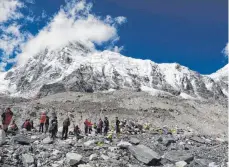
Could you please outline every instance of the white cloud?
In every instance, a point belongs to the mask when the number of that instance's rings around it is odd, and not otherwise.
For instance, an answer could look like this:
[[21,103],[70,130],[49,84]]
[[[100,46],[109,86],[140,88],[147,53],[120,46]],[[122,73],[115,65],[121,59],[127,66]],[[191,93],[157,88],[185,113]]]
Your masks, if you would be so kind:
[[16,24],[15,22],[8,27],[2,26],[0,27],[2,32],[3,32],[0,36],[0,48],[3,52],[4,56],[1,57],[1,59],[3,62],[7,62],[7,61],[10,57],[11,54],[15,52],[20,50],[21,45],[30,37],[30,34],[27,32],[20,32],[20,30],[21,26]]
[[225,48],[224,48],[222,52],[223,52],[223,54],[227,57],[229,57],[229,43],[227,43]]
[[23,4],[17,0],[0,0],[0,23],[3,22],[4,22],[10,19],[17,19],[22,17],[22,14],[19,12],[17,10],[23,7]]
[[44,9],[42,12],[41,18],[43,19],[47,17],[47,15]]
[[116,45],[113,49],[114,52],[120,53],[124,48],[124,46],[119,47],[117,46]]
[[5,67],[7,66],[7,63],[5,62],[0,62],[0,71],[5,71]]
[[24,1],[31,4],[35,4],[35,0],[26,0]]
[[119,24],[122,24],[126,22],[127,21],[126,17],[120,16],[116,18],[115,17],[115,21]]
[[[86,4],[85,0],[78,1],[78,0],[66,1],[66,6],[61,8],[59,11],[47,25],[41,30],[39,32],[36,36],[30,39],[22,48],[22,53],[18,55],[17,59],[19,65],[26,63],[31,56],[33,56],[46,48],[53,50],[66,45],[70,42],[77,41],[83,43],[92,49],[94,49],[94,44],[100,45],[104,43],[109,41],[113,42],[119,39],[117,32],[117,25],[125,22],[125,17],[119,17],[112,19],[110,16],[108,23],[107,18],[104,20],[94,15],[90,14],[91,9],[93,5],[90,3]],[[118,51],[117,47],[115,51]]]

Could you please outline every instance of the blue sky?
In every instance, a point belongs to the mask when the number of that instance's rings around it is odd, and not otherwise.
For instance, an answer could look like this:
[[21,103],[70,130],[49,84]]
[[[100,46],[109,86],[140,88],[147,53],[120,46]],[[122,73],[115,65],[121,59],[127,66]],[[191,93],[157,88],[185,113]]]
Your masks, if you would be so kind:
[[[90,13],[98,17],[99,15],[102,21],[108,14],[113,18],[113,22],[109,23],[110,27],[106,27],[107,34],[113,32],[112,37],[105,36],[101,39],[95,38],[97,40],[95,45],[99,49],[107,48],[111,49],[109,43],[116,43],[112,46],[119,46],[123,55],[129,56],[137,58],[148,59],[158,63],[175,62],[179,63],[203,74],[209,74],[221,68],[226,65],[228,60],[222,52],[228,41],[227,4],[227,0],[221,0],[219,1],[213,0],[139,0],[89,0],[86,2],[92,2],[93,6]],[[11,25],[20,25],[20,34],[24,34],[18,43],[26,45],[29,40],[32,36],[36,37],[39,31],[49,24],[58,13],[62,5],[62,8],[69,3],[64,0],[14,0],[24,5],[19,7],[16,13],[21,13],[23,17],[16,19],[9,18],[6,20],[0,18],[0,26],[5,26],[5,29]],[[15,44],[13,51],[3,46],[4,50],[0,51],[0,56],[5,59],[1,62],[6,62],[6,58],[10,60],[22,52],[25,52],[26,49],[21,50],[21,46]],[[114,24],[115,18],[120,16],[124,16],[126,20],[119,24]],[[16,61],[7,61],[6,69],[9,69]],[[6,33],[0,31],[0,36]],[[117,35],[111,28],[115,28]],[[11,37],[14,35],[7,35]],[[5,50],[8,51],[7,55]]]

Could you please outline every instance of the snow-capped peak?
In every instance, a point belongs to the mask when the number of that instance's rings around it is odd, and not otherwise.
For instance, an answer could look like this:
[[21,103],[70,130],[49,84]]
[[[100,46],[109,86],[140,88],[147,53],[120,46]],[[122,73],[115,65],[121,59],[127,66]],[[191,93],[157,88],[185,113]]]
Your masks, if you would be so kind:
[[134,59],[134,58],[124,56],[118,53],[107,51],[100,52],[88,49],[81,44],[77,43],[70,43],[69,45],[58,50],[52,51],[47,49],[31,58],[25,66],[12,68],[5,76],[5,81],[8,81],[8,89],[12,95],[17,96],[29,97],[38,96],[43,96],[59,92],[70,91],[74,91],[91,92],[98,91],[115,90],[125,88],[129,88],[139,90],[143,90],[154,93],[168,93],[168,95],[180,96],[187,98],[218,98],[226,96],[224,85],[223,87],[210,76],[205,76],[198,73],[176,63],[168,64],[158,64],[149,60]]

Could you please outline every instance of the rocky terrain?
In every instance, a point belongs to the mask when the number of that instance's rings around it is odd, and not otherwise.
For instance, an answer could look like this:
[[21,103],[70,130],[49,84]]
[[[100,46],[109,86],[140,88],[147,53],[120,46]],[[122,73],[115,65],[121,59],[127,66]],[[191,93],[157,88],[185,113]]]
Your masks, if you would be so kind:
[[[50,95],[39,99],[6,98],[4,97],[0,98],[1,104],[1,108],[11,107],[19,127],[25,119],[29,118],[34,121],[34,125],[38,130],[39,115],[45,110],[50,117],[55,112],[59,122],[59,127],[58,138],[52,142],[48,134],[42,134],[35,131],[27,132],[22,130],[16,135],[8,134],[5,143],[0,148],[0,166],[7,166],[89,166],[181,166],[228,166],[228,129],[227,112],[228,106],[226,102],[220,102],[207,100],[200,100],[184,99],[177,96],[167,96],[163,95],[155,96],[145,92],[128,90],[124,90],[100,92],[89,93],[75,92],[67,92]],[[90,118],[92,122],[96,122],[100,118],[108,117],[111,125],[110,130],[113,135],[113,141],[109,143],[104,136],[92,134],[88,136],[82,135],[82,139],[78,140],[71,134],[67,140],[61,140],[62,122],[68,115],[71,120],[70,131],[73,131],[73,124],[79,124],[83,131],[83,122],[86,118]],[[121,120],[127,119],[128,123],[129,129],[123,128],[120,136],[116,135],[112,128],[116,115]],[[161,129],[165,125],[172,133],[167,135]],[[139,125],[145,126],[145,124],[149,125],[149,129],[144,129],[140,132]]]

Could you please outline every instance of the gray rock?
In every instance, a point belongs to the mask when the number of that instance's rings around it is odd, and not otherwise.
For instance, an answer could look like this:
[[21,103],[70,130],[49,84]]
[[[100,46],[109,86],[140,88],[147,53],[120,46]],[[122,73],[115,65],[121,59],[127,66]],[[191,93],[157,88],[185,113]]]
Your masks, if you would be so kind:
[[33,156],[32,156],[28,154],[22,154],[22,158],[23,166],[27,167],[33,164],[34,163],[34,159]]
[[23,145],[29,145],[31,142],[31,140],[23,135],[17,135],[10,140],[12,141],[10,142],[15,143],[15,142]]
[[218,167],[218,164],[217,166],[215,162],[210,162],[212,163],[209,163],[208,167]]
[[85,141],[84,146],[88,146],[87,147],[95,143],[95,140],[90,140],[86,142]]
[[82,156],[76,153],[67,153],[66,156],[67,163],[71,166],[73,166],[80,162],[82,158]]
[[80,164],[76,167],[93,167],[89,164]]
[[199,137],[195,136],[193,137],[189,138],[193,141],[203,144],[205,143],[205,140]]
[[110,157],[103,154],[101,156],[102,159],[106,160],[110,159],[108,158]]
[[140,143],[140,142],[141,141],[136,138],[130,138],[129,142],[132,144],[137,145]]
[[172,143],[173,143],[177,142],[171,137],[167,138],[163,138],[162,144],[166,146],[168,146]]
[[160,155],[151,149],[143,145],[138,145],[136,146],[131,146],[130,145],[129,150],[134,157],[138,160],[148,165],[156,165],[159,160],[161,159]]
[[53,140],[49,137],[46,138],[42,140],[44,141],[41,141],[45,144],[52,144],[53,142]]
[[184,161],[180,161],[175,163],[176,167],[183,167],[187,165],[188,164]]
[[205,159],[195,159],[195,161],[198,165],[199,166],[208,167],[209,163],[213,162],[212,161]]
[[97,160],[98,159],[98,155],[97,154],[94,154],[90,155],[89,159],[90,161]]
[[165,152],[164,158],[165,158],[170,161],[176,163],[174,162],[184,161],[188,163],[193,160],[193,155],[189,153],[186,151],[170,151],[166,153]]
[[125,149],[131,146],[133,145],[128,142],[124,141],[120,141],[117,145],[119,147]]
[[6,140],[6,135],[4,130],[0,130],[0,146],[4,144]]

